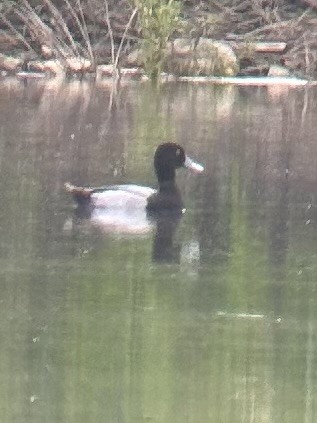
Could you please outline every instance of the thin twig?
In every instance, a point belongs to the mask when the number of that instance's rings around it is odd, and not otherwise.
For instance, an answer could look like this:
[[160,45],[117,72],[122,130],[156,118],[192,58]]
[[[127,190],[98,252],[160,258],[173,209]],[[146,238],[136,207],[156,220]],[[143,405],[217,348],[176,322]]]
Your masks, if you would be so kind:
[[34,12],[27,10],[27,14],[25,9],[21,11],[16,8],[15,13],[21,20],[23,22],[28,26],[29,30],[32,25],[38,31],[36,35],[40,42],[43,43],[43,39],[45,38],[44,42],[55,48],[63,58],[67,57],[66,51],[70,49],[64,42],[64,41],[59,39],[55,34],[55,36],[50,28],[46,26]]
[[22,43],[27,49],[34,52],[35,54],[35,51],[30,44],[26,41],[25,37],[16,30],[16,29],[6,17],[3,13],[0,13],[0,17],[3,22],[15,35]]
[[[64,0],[65,3],[70,13],[76,22],[78,28],[82,36],[86,43],[87,44],[86,39],[86,35],[83,28],[78,16],[73,7],[69,2],[68,0]],[[87,48],[88,56],[89,54],[89,52],[88,45]]]
[[108,1],[106,0],[104,0],[105,4],[106,12],[106,20],[108,28],[110,38],[111,48],[111,61],[113,65],[115,62],[115,49],[113,33],[110,21],[109,10]]
[[136,14],[138,10],[138,8],[135,8],[133,11],[127,24],[120,43],[116,56],[115,62],[114,64],[115,68],[117,68],[120,55],[124,41],[125,41],[126,35]]
[[83,25],[79,25],[81,31],[86,44],[89,55],[92,63],[94,63],[94,55],[92,49],[90,40],[87,27],[85,18],[83,12],[82,6],[81,4],[81,0],[77,0],[77,6],[78,6],[81,18],[81,24]]
[[270,30],[281,29],[287,27],[295,26],[299,24],[307,15],[309,11],[305,11],[300,17],[282,21],[266,25],[249,32],[245,34],[245,37],[253,36],[261,34]]
[[50,39],[52,38],[52,29],[47,26],[34,11],[28,1],[29,0],[21,0],[21,1],[24,5],[25,8],[21,7],[20,9],[15,9],[15,13],[20,17],[20,19],[26,23],[33,24],[35,29],[40,30],[41,30],[44,36]]
[[56,21],[57,25],[59,25],[64,35],[69,42],[75,55],[79,56],[79,54],[77,46],[71,33],[70,32],[62,15],[51,1],[52,0],[42,0],[47,6],[50,11],[52,14]]
[[309,68],[310,70],[311,65],[310,63],[309,52],[307,44],[306,39],[304,41],[305,57],[305,61],[306,73],[308,73]]

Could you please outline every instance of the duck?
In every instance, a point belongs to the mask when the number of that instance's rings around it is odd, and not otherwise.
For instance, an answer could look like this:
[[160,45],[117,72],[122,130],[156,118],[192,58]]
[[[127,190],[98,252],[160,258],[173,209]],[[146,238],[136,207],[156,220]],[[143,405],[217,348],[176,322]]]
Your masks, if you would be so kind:
[[181,194],[175,182],[176,170],[183,167],[190,169],[195,173],[199,173],[203,172],[204,168],[201,164],[197,163],[188,156],[182,146],[176,143],[170,142],[166,142],[159,145],[156,150],[154,156],[154,168],[158,183],[158,189],[132,184],[112,185],[97,187],[84,187],[76,186],[68,182],[65,185],[65,190],[72,195],[79,206],[94,211],[94,217],[98,216],[110,221],[115,215],[117,220],[122,214],[130,224],[139,209],[148,213],[154,213],[164,211],[182,212],[184,207]]

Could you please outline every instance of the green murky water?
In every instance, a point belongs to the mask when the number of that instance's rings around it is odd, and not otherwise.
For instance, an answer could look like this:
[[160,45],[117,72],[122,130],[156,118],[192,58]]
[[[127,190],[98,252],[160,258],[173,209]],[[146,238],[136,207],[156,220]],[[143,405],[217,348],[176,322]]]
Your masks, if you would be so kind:
[[[6,79],[0,82],[0,376],[0,407],[1,423],[171,422],[175,423],[316,422],[317,250],[317,98],[315,89],[221,87],[178,84],[164,85],[159,93],[146,85],[125,86],[115,100],[116,109],[109,113],[110,88],[75,81],[65,85],[58,81],[19,81]],[[75,220],[72,201],[63,191],[64,181],[95,185],[118,182],[155,185],[152,164],[153,151],[159,142],[167,139],[181,143],[192,156],[205,165],[206,172],[198,177],[181,171],[177,177],[188,210],[179,223],[171,226],[166,255],[164,243],[158,243],[159,226],[150,233],[124,235],[102,231]]]

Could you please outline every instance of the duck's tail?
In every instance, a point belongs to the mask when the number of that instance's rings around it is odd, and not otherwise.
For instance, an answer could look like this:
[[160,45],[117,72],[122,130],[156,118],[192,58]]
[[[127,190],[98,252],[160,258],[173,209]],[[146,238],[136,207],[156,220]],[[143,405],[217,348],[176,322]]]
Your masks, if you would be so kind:
[[75,186],[68,182],[67,181],[64,185],[65,191],[73,195],[73,196],[79,204],[85,202],[90,199],[91,195],[94,191],[94,189],[93,188],[81,187]]

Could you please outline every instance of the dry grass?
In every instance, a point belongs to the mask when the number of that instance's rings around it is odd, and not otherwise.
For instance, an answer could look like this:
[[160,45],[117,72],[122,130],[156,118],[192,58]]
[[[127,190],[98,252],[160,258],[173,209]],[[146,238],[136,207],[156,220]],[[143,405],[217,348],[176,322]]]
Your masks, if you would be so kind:
[[[21,48],[40,56],[44,46],[52,50],[55,57],[62,60],[71,57],[89,59],[93,65],[102,57],[102,62],[108,57],[108,47],[110,38],[111,50],[111,62],[118,64],[119,56],[123,49],[124,43],[129,41],[129,31],[136,13],[126,1],[88,0],[42,0],[35,2],[31,0],[20,0],[18,1],[6,1],[0,5],[0,30],[9,33],[19,41]],[[106,46],[100,55],[100,45]],[[121,6],[119,13],[115,11]]]

